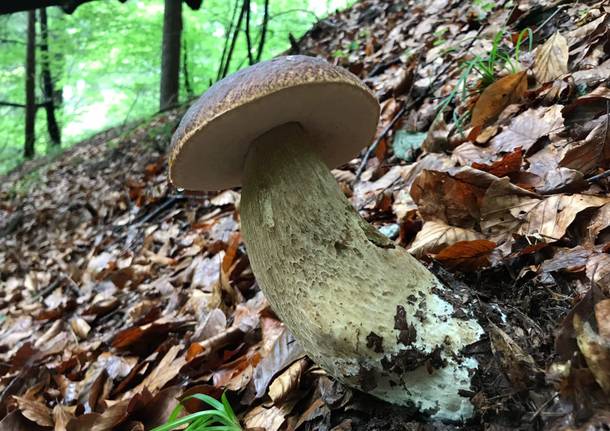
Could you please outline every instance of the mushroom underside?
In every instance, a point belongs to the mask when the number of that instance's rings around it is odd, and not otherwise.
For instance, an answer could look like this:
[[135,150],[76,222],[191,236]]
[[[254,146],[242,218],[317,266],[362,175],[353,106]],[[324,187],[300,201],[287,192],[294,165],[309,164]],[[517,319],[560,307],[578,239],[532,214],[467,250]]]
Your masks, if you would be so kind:
[[469,400],[459,394],[470,392],[472,375],[478,364],[474,358],[464,356],[460,350],[479,339],[483,331],[477,321],[469,316],[468,310],[456,310],[450,302],[451,293],[421,264],[403,249],[395,246],[361,218],[340,190],[327,166],[316,153],[307,133],[298,123],[286,123],[253,140],[245,162],[241,207],[242,231],[253,271],[272,307],[314,361],[344,383],[396,404],[414,406],[436,419],[458,421],[471,416],[474,410]]

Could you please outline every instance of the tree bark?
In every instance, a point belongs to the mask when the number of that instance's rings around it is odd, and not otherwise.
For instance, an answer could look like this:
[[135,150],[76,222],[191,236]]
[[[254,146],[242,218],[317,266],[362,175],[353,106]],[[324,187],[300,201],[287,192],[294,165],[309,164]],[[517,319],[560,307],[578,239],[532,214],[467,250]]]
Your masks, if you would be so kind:
[[231,18],[227,32],[219,66],[216,79],[220,80],[223,76],[224,67],[229,46],[232,40],[233,29],[235,23],[235,19],[237,15],[237,11],[239,8],[239,0],[235,0],[235,1]]
[[165,0],[164,22],[163,29],[162,56],[160,94],[160,110],[164,110],[173,107],[178,103],[179,89],[180,56],[181,44],[182,20],[182,2],[175,0]]
[[186,38],[183,41],[183,57],[182,61],[183,67],[183,72],[184,86],[188,99],[193,98],[194,92],[190,81],[190,77],[188,61],[188,48]]
[[246,18],[245,33],[247,48],[248,61],[249,65],[253,65],[255,62],[255,58],[252,52],[252,46],[250,26],[251,19],[250,0],[244,0],[245,16]]
[[24,155],[25,159],[30,159],[34,157],[35,153],[35,127],[36,107],[35,92],[36,60],[35,56],[36,48],[36,34],[35,23],[36,25],[35,11],[28,11],[27,32],[26,60],[25,81],[25,132]]
[[260,36],[256,58],[256,62],[259,62],[261,59],[264,47],[266,40],[266,36],[268,27],[269,15],[269,6],[270,0],[265,0],[264,7],[264,14],[262,23]]
[[49,38],[48,33],[48,22],[46,9],[42,7],[39,11],[41,38],[41,43],[40,47],[41,55],[41,69],[43,94],[47,120],[47,128],[52,146],[60,146],[61,142],[61,132],[55,114],[56,109],[54,96],[55,94],[53,81],[50,68]]
[[237,39],[241,30],[241,26],[246,10],[246,6],[247,0],[243,0],[241,9],[236,25],[235,25],[231,42],[227,55],[226,59],[222,73],[221,78],[223,78],[228,75],[233,54]]

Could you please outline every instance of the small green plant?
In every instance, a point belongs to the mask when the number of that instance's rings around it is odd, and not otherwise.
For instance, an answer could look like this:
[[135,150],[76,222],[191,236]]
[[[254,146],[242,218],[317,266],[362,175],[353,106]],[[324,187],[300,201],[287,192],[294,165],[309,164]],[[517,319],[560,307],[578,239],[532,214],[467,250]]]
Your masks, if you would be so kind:
[[479,8],[480,9],[479,18],[481,20],[485,18],[495,7],[496,6],[495,2],[490,1],[486,0],[473,0],[473,4]]
[[[466,62],[461,67],[462,70],[455,86],[448,96],[445,97],[440,104],[437,112],[437,116],[441,115],[449,104],[453,102],[458,95],[461,95],[461,99],[465,100],[474,93],[483,91],[486,87],[496,81],[498,72],[507,70],[511,73],[516,73],[519,68],[519,61],[522,45],[528,40],[528,49],[532,51],[533,37],[531,29],[527,28],[522,31],[518,36],[514,49],[514,53],[508,50],[502,48],[502,43],[505,37],[505,31],[501,31],[496,34],[492,42],[492,47],[487,56],[482,56],[478,55]],[[471,116],[469,111],[459,116],[454,109],[453,114],[453,119],[458,130],[462,133],[464,122]],[[475,73],[479,77],[474,84],[471,78]]]
[[437,29],[434,33],[435,39],[433,42],[433,46],[438,46],[443,44],[446,42],[445,35],[448,31],[448,27],[442,27],[444,28]]
[[203,394],[195,394],[184,399],[183,402],[190,399],[197,399],[213,407],[209,410],[204,410],[182,417],[178,417],[184,408],[183,403],[178,404],[173,411],[165,424],[155,428],[150,431],[170,431],[178,429],[186,431],[242,431],[239,421],[228,401],[224,393],[219,401],[210,396]]

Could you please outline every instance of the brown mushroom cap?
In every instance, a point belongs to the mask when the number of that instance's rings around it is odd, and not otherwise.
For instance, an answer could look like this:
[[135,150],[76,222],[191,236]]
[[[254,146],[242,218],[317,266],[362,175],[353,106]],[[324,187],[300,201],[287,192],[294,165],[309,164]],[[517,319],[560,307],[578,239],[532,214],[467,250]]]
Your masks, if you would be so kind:
[[248,67],[214,84],[190,107],[173,136],[169,159],[169,179],[177,186],[191,190],[217,190],[241,185],[243,164],[250,144],[254,139],[277,126],[291,122],[299,122],[310,136],[313,144],[322,160],[330,167],[345,163],[372,140],[376,129],[379,113],[378,102],[367,87],[355,76],[346,70],[332,65],[321,59],[304,56],[283,56]]

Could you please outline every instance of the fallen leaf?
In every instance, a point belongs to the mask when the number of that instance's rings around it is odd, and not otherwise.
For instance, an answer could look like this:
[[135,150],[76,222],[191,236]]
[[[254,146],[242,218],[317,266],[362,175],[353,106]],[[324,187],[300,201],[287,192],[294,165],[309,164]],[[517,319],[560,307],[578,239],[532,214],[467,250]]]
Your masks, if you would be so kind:
[[503,177],[520,171],[523,163],[523,150],[519,147],[513,151],[506,154],[500,159],[495,161],[491,164],[473,163],[472,167],[492,174],[498,177]]
[[610,198],[590,195],[578,194],[572,195],[553,195],[544,199],[530,209],[524,217],[524,222],[519,228],[518,233],[524,235],[530,235],[537,234],[550,241],[559,241],[564,235],[569,226],[580,212],[588,208],[594,208],[599,207],[610,202]]
[[606,167],[610,159],[610,122],[606,116],[606,121],[600,124],[591,131],[582,144],[567,151],[559,165],[580,171],[584,174],[588,174],[595,171],[599,167]]
[[527,90],[527,72],[523,71],[503,77],[485,88],[479,97],[473,109],[471,123],[474,128],[482,128],[498,117],[503,110],[510,104],[519,102]]
[[460,241],[443,249],[433,257],[449,269],[470,272],[475,271],[489,265],[489,256],[496,246],[495,242],[483,239],[478,240],[466,241]]
[[488,329],[493,354],[501,369],[515,389],[519,391],[527,389],[540,371],[532,357],[526,352],[507,334],[497,326],[490,322]]
[[432,221],[426,221],[421,229],[416,236],[408,251],[413,254],[419,257],[428,253],[435,253],[444,248],[460,241],[470,241],[484,238],[483,235],[475,231],[458,227],[448,225],[442,222]]
[[541,46],[537,48],[536,52],[535,63],[533,69],[535,77],[539,83],[545,83],[560,77],[568,72],[568,56],[569,58],[567,39],[558,32],[553,35]]
[[186,364],[186,358],[183,356],[177,359],[178,352],[183,348],[179,345],[175,345],[170,348],[155,368],[131,393],[140,393],[145,389],[149,392],[154,394],[161,389],[179,373],[182,366]]
[[[595,377],[595,379],[607,395],[610,395],[610,340],[596,332],[588,321],[583,321],[579,315],[575,314],[573,318],[573,322],[576,333],[576,337],[579,348],[585,359],[589,368]],[[596,313],[596,317],[604,318],[606,309],[606,304],[599,308],[599,313]],[[597,310],[598,302],[595,306]]]
[[301,358],[290,365],[287,369],[277,376],[269,386],[269,396],[275,404],[278,404],[285,400],[292,392],[298,388],[301,376],[309,366],[309,360],[306,358]]
[[540,138],[550,135],[552,133],[561,131],[563,127],[563,118],[561,113],[562,105],[554,105],[550,107],[543,107],[527,110],[513,119],[507,128],[497,135],[491,142],[491,149],[499,153],[506,152],[512,152],[520,147],[526,153],[535,145]]
[[51,411],[43,402],[29,399],[23,397],[13,396],[17,403],[19,409],[26,418],[41,426],[46,426],[50,427],[54,425],[54,423]]
[[69,322],[74,332],[79,339],[86,339],[88,334],[91,329],[91,327],[84,319],[80,317],[76,317]]

